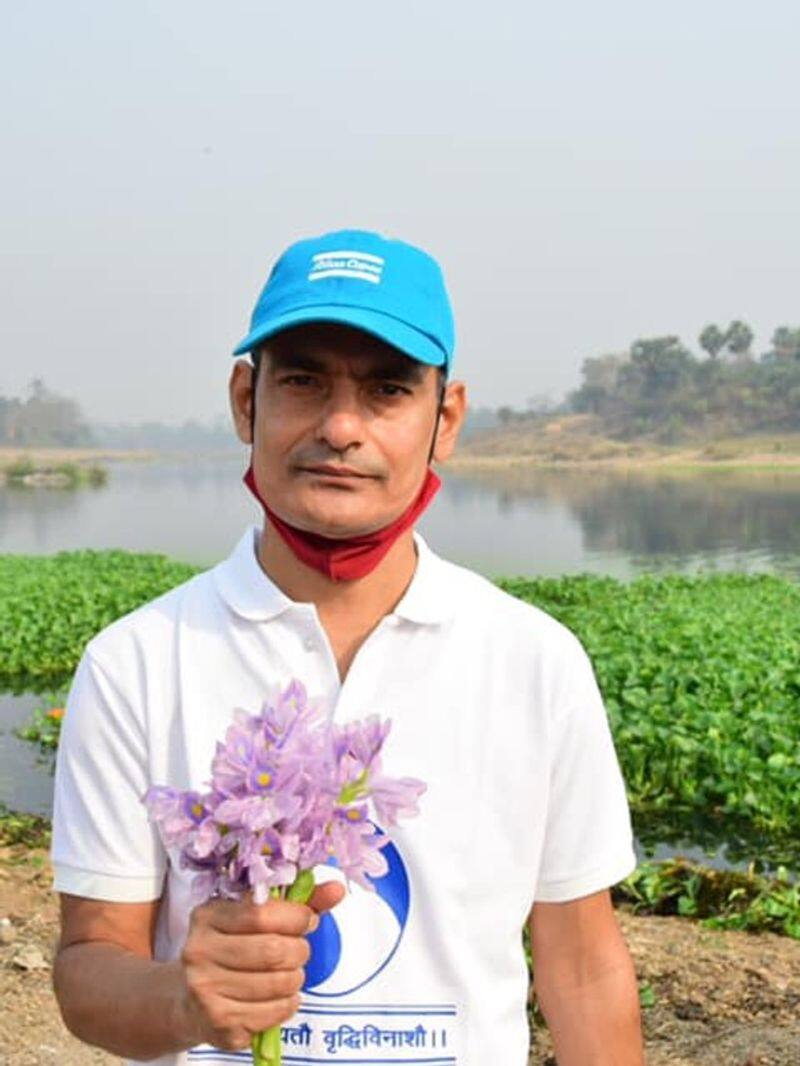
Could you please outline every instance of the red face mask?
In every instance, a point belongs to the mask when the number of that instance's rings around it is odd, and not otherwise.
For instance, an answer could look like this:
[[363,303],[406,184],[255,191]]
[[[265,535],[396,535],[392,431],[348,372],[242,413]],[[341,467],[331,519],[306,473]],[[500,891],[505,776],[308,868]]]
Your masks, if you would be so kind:
[[441,486],[441,480],[429,466],[423,484],[416,498],[404,513],[387,526],[373,532],[348,538],[337,539],[306,531],[290,525],[278,517],[267,504],[257,489],[251,463],[243,477],[244,482],[262,506],[270,522],[295,555],[304,563],[318,570],[334,581],[351,580],[363,577],[374,569],[387,553],[399,535],[409,528],[425,509]]

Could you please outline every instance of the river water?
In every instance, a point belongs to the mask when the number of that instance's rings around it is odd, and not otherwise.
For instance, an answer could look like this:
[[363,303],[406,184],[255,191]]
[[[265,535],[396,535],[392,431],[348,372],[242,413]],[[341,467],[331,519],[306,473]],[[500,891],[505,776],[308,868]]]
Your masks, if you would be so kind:
[[[551,575],[589,571],[628,579],[645,570],[694,572],[713,569],[768,570],[800,578],[800,471],[749,472],[720,470],[686,475],[558,469],[476,474],[452,473],[442,468],[443,487],[421,519],[418,528],[438,553],[487,575]],[[166,457],[154,462],[111,462],[109,484],[96,489],[0,488],[0,552],[49,553],[64,549],[116,547],[161,552],[201,565],[211,565],[229,553],[247,523],[261,521],[261,509],[241,481],[248,458],[235,452],[225,457]]]

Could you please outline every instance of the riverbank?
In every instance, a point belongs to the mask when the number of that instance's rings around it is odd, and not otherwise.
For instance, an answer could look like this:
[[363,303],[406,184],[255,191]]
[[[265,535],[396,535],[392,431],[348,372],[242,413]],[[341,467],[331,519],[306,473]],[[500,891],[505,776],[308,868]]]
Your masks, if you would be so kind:
[[[497,471],[530,467],[571,467],[673,470],[692,469],[709,470],[734,468],[784,470],[800,470],[800,434],[764,434],[746,437],[723,436],[713,439],[673,445],[658,444],[646,439],[619,441],[603,435],[596,419],[587,415],[570,415],[555,420],[536,422],[486,432],[462,441],[443,469],[456,472]],[[151,462],[165,457],[193,459],[240,456],[235,450],[201,452],[195,451],[164,452],[155,449],[55,448],[17,448],[0,445],[0,474],[19,461],[31,461],[36,469],[46,469],[59,464],[85,465],[102,462]]]
[[601,422],[592,415],[571,415],[549,420],[543,419],[514,425],[483,433],[462,443],[446,466],[455,471],[502,471],[524,467],[573,467],[673,470],[690,469],[702,470],[738,468],[781,470],[800,470],[800,434],[764,434],[745,437],[726,436],[673,445],[660,444],[646,439],[616,440],[603,435]]
[[204,452],[187,450],[181,451],[137,450],[90,448],[13,448],[0,446],[0,483],[12,486],[71,488],[86,485],[95,487],[107,484],[109,474],[107,463],[152,463],[167,460],[171,462],[200,463],[210,459],[232,456],[238,459],[238,454],[233,450]]
[[105,461],[149,461],[159,457],[159,453],[152,450],[125,450],[94,448],[25,448],[6,446],[0,446],[0,474],[19,461],[29,460],[37,469],[65,463],[87,464]]
[[[108,472],[102,461],[116,458],[115,453],[85,449],[23,449],[1,448],[0,453],[0,483],[13,487],[37,487],[74,489],[82,486],[99,487],[107,484]],[[140,457],[133,453],[121,453],[121,457],[128,460]]]
[[[639,981],[648,1066],[793,1066],[800,1046],[800,941],[768,933],[710,930],[687,918],[633,915],[624,903],[615,910],[634,961]],[[51,963],[58,935],[58,896],[51,891],[52,877],[47,851],[19,845],[0,848],[0,917],[11,920],[0,927],[0,1060],[4,1066],[81,1066],[119,1063],[118,1058],[79,1043],[65,1028],[51,990]],[[537,1027],[529,1066],[555,1066],[549,1033]]]

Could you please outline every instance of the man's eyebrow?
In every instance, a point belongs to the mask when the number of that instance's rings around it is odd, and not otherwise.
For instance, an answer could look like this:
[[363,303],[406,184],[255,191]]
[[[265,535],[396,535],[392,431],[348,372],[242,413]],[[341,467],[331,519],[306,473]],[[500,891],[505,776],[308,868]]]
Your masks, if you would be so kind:
[[424,370],[422,364],[409,358],[397,358],[399,359],[382,360],[374,362],[368,367],[363,376],[369,380],[380,380],[391,379],[414,384],[420,384],[424,376]]
[[309,353],[297,351],[282,352],[271,350],[269,354],[269,367],[273,372],[288,369],[297,369],[320,373],[325,371],[325,362]]
[[[421,384],[424,378],[424,366],[418,361],[400,356],[370,360],[363,372],[356,376],[366,380],[384,380],[391,379],[411,384]],[[271,351],[269,357],[269,367],[274,372],[285,370],[300,370],[317,373],[325,373],[327,366],[326,362],[309,352],[297,351]]]

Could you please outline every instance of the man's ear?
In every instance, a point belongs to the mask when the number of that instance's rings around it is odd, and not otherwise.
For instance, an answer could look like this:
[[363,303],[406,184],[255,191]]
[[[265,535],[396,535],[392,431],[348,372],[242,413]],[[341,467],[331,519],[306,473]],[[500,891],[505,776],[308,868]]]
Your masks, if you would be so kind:
[[234,426],[238,438],[245,444],[253,444],[252,430],[253,394],[252,382],[254,370],[250,363],[239,358],[234,364],[229,381],[229,397]]
[[458,435],[465,418],[467,405],[466,386],[462,381],[452,381],[446,386],[432,458],[437,462],[444,462],[450,457],[456,446]]

